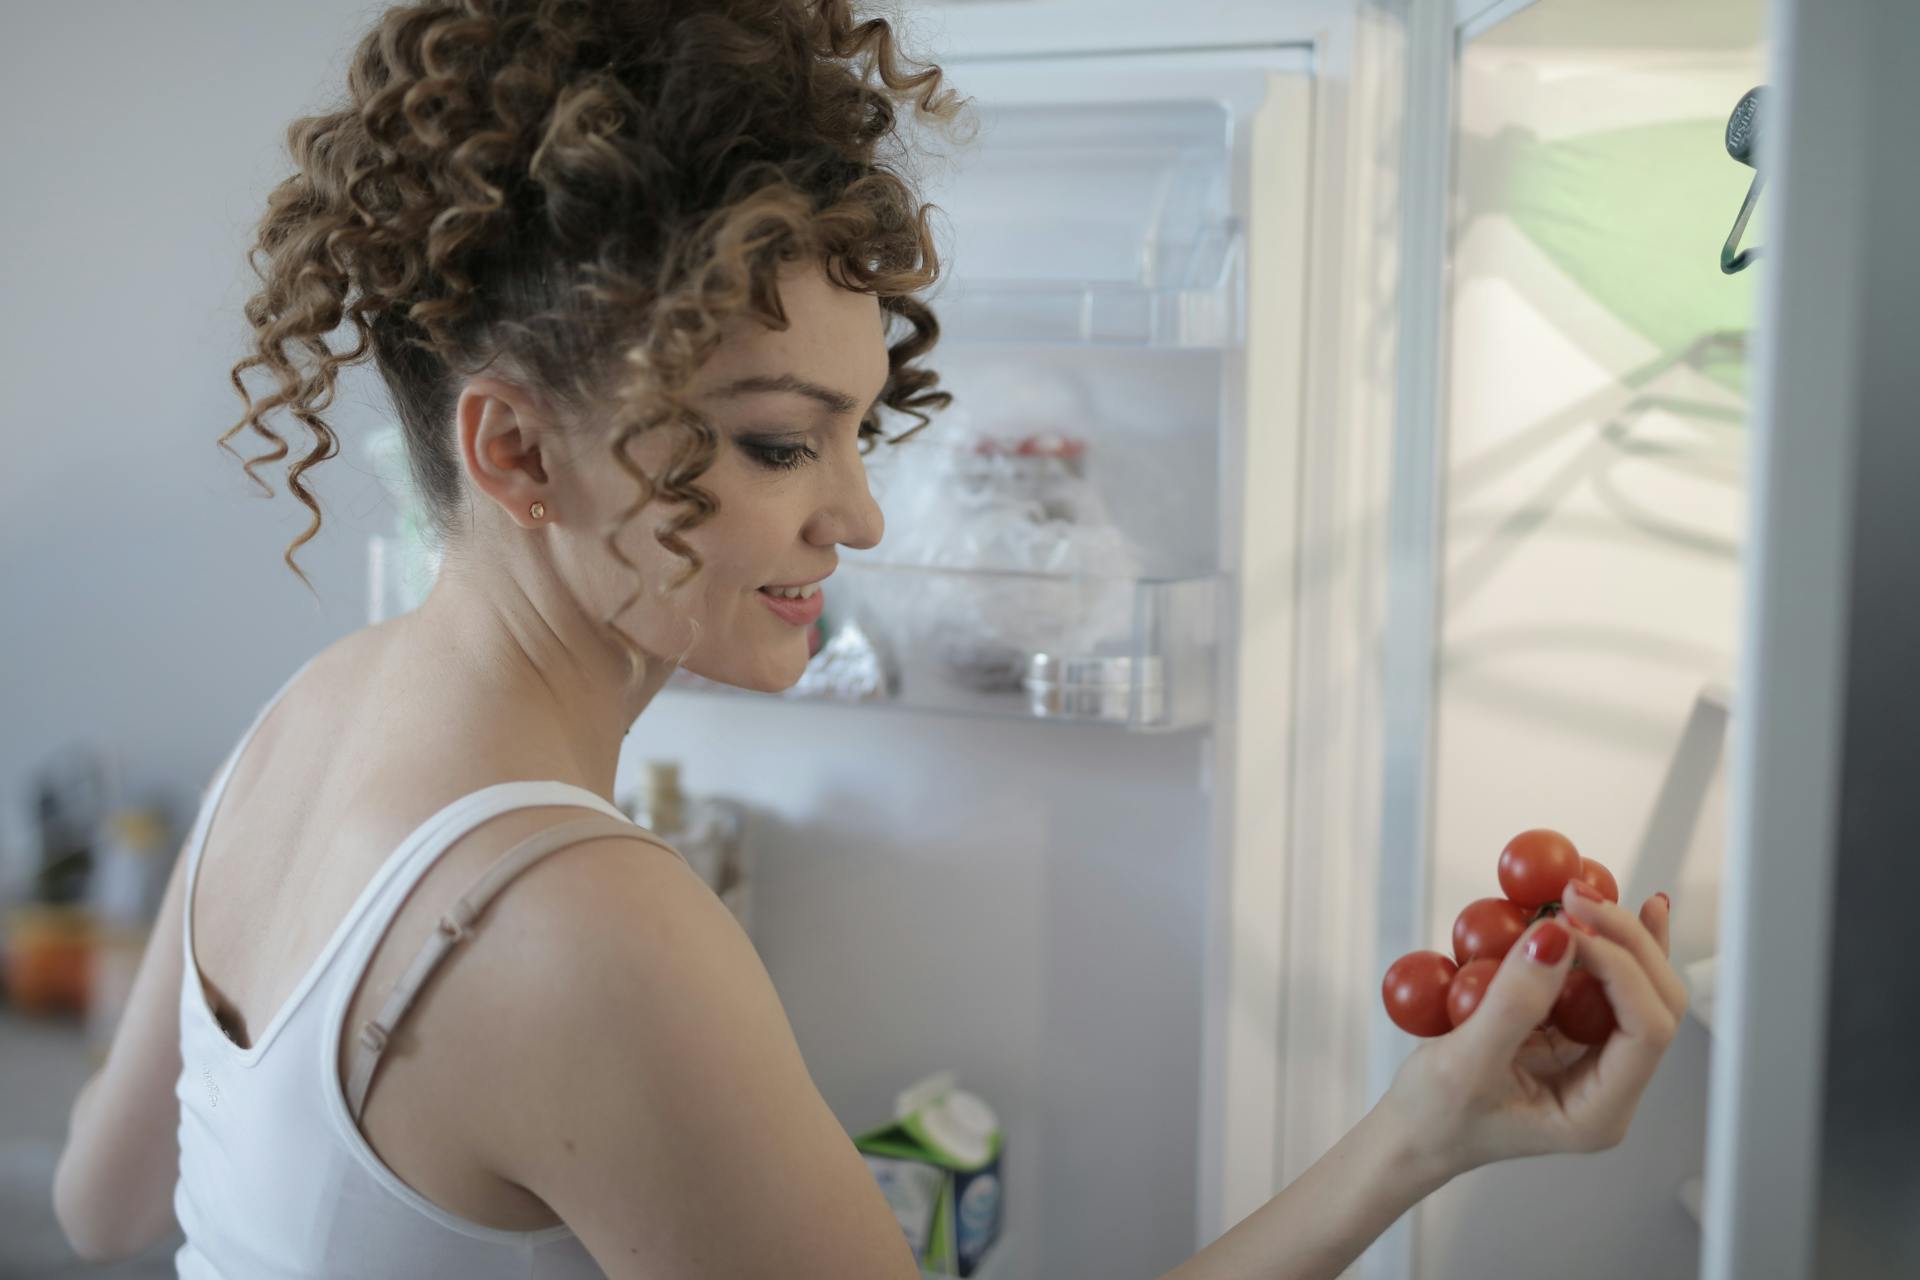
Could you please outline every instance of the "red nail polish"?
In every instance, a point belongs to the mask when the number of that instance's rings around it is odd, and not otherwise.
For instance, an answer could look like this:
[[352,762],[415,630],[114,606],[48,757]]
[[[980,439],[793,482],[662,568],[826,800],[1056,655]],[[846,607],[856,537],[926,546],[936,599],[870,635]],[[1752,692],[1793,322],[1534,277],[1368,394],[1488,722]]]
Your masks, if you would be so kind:
[[1592,886],[1581,880],[1570,880],[1567,888],[1574,894],[1587,900],[1596,902],[1601,901],[1600,895]]
[[1656,894],[1662,901],[1664,907],[1670,914],[1671,908],[1671,901],[1667,893],[1663,891]]
[[1563,956],[1570,942],[1569,934],[1557,923],[1550,921],[1538,928],[1528,942],[1526,950],[1529,959],[1544,965],[1555,965]]
[[1591,926],[1577,920],[1567,915],[1562,917],[1565,923],[1582,934],[1589,937],[1598,937],[1597,930]]

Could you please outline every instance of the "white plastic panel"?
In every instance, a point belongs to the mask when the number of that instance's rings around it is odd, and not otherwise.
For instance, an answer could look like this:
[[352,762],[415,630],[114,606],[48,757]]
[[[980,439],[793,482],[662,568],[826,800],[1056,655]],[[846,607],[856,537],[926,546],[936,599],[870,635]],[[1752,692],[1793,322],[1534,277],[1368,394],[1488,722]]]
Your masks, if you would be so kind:
[[[848,559],[830,583],[831,629],[850,619],[858,626],[859,670],[884,672],[884,679],[850,690],[827,673],[843,657],[824,647],[809,666],[809,678],[778,696],[789,699],[835,701],[873,707],[1162,731],[1200,726],[1211,719],[1215,676],[1217,583],[1213,577],[1168,580],[1122,579],[935,568]],[[764,699],[679,670],[670,679],[674,687]]]
[[977,104],[979,135],[946,176],[928,183],[929,195],[947,214],[946,276],[932,297],[949,339],[958,341],[1057,342],[1165,346],[1221,346],[1239,336],[1238,228],[1230,210],[1231,117],[1221,101],[1114,102]]

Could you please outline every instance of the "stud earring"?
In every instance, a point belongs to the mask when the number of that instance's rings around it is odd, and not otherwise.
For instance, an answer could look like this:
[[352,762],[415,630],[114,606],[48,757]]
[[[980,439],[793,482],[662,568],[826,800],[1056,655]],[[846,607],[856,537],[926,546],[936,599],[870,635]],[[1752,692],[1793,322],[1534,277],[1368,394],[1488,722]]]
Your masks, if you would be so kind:
[[537,501],[532,503],[529,509],[531,517],[537,520],[543,518],[545,513],[544,503]]

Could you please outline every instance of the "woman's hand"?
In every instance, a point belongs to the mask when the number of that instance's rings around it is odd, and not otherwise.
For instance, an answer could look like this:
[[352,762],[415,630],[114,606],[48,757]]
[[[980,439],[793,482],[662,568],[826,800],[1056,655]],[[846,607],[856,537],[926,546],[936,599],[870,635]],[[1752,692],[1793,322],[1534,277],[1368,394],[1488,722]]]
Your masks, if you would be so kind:
[[[1617,907],[1589,899],[1567,903],[1572,919],[1595,933],[1576,933],[1559,919],[1535,924],[1508,953],[1471,1018],[1449,1034],[1426,1041],[1406,1060],[1386,1096],[1299,1179],[1161,1280],[1322,1280],[1344,1274],[1352,1261],[1406,1210],[1460,1172],[1497,1159],[1548,1152],[1598,1149],[1618,1142],[1686,1007],[1685,988],[1667,960],[1667,905],[1658,896],[1643,907],[1638,920]],[[1576,957],[1601,980],[1619,1025],[1596,1052],[1541,1029]],[[1542,934],[1559,936],[1560,952],[1547,964],[1527,957],[1527,945]]]
[[[1507,954],[1472,1017],[1447,1035],[1426,1041],[1404,1062],[1388,1092],[1434,1166],[1453,1174],[1502,1159],[1555,1152],[1594,1151],[1618,1144],[1688,1005],[1684,984],[1668,960],[1668,903],[1662,895],[1647,900],[1636,917],[1614,904],[1575,893],[1572,881],[1563,900],[1573,930],[1556,918],[1535,923]],[[1602,983],[1618,1025],[1605,1043],[1592,1051],[1542,1027],[1576,956]]]

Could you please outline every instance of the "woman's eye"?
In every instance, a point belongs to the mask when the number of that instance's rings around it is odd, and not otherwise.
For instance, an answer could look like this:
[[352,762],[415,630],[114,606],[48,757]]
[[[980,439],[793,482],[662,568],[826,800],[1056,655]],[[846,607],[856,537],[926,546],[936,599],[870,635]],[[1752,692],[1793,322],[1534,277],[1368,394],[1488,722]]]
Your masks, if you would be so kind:
[[815,459],[818,454],[809,446],[750,441],[743,441],[742,446],[759,464],[769,469],[782,470],[796,469]]

